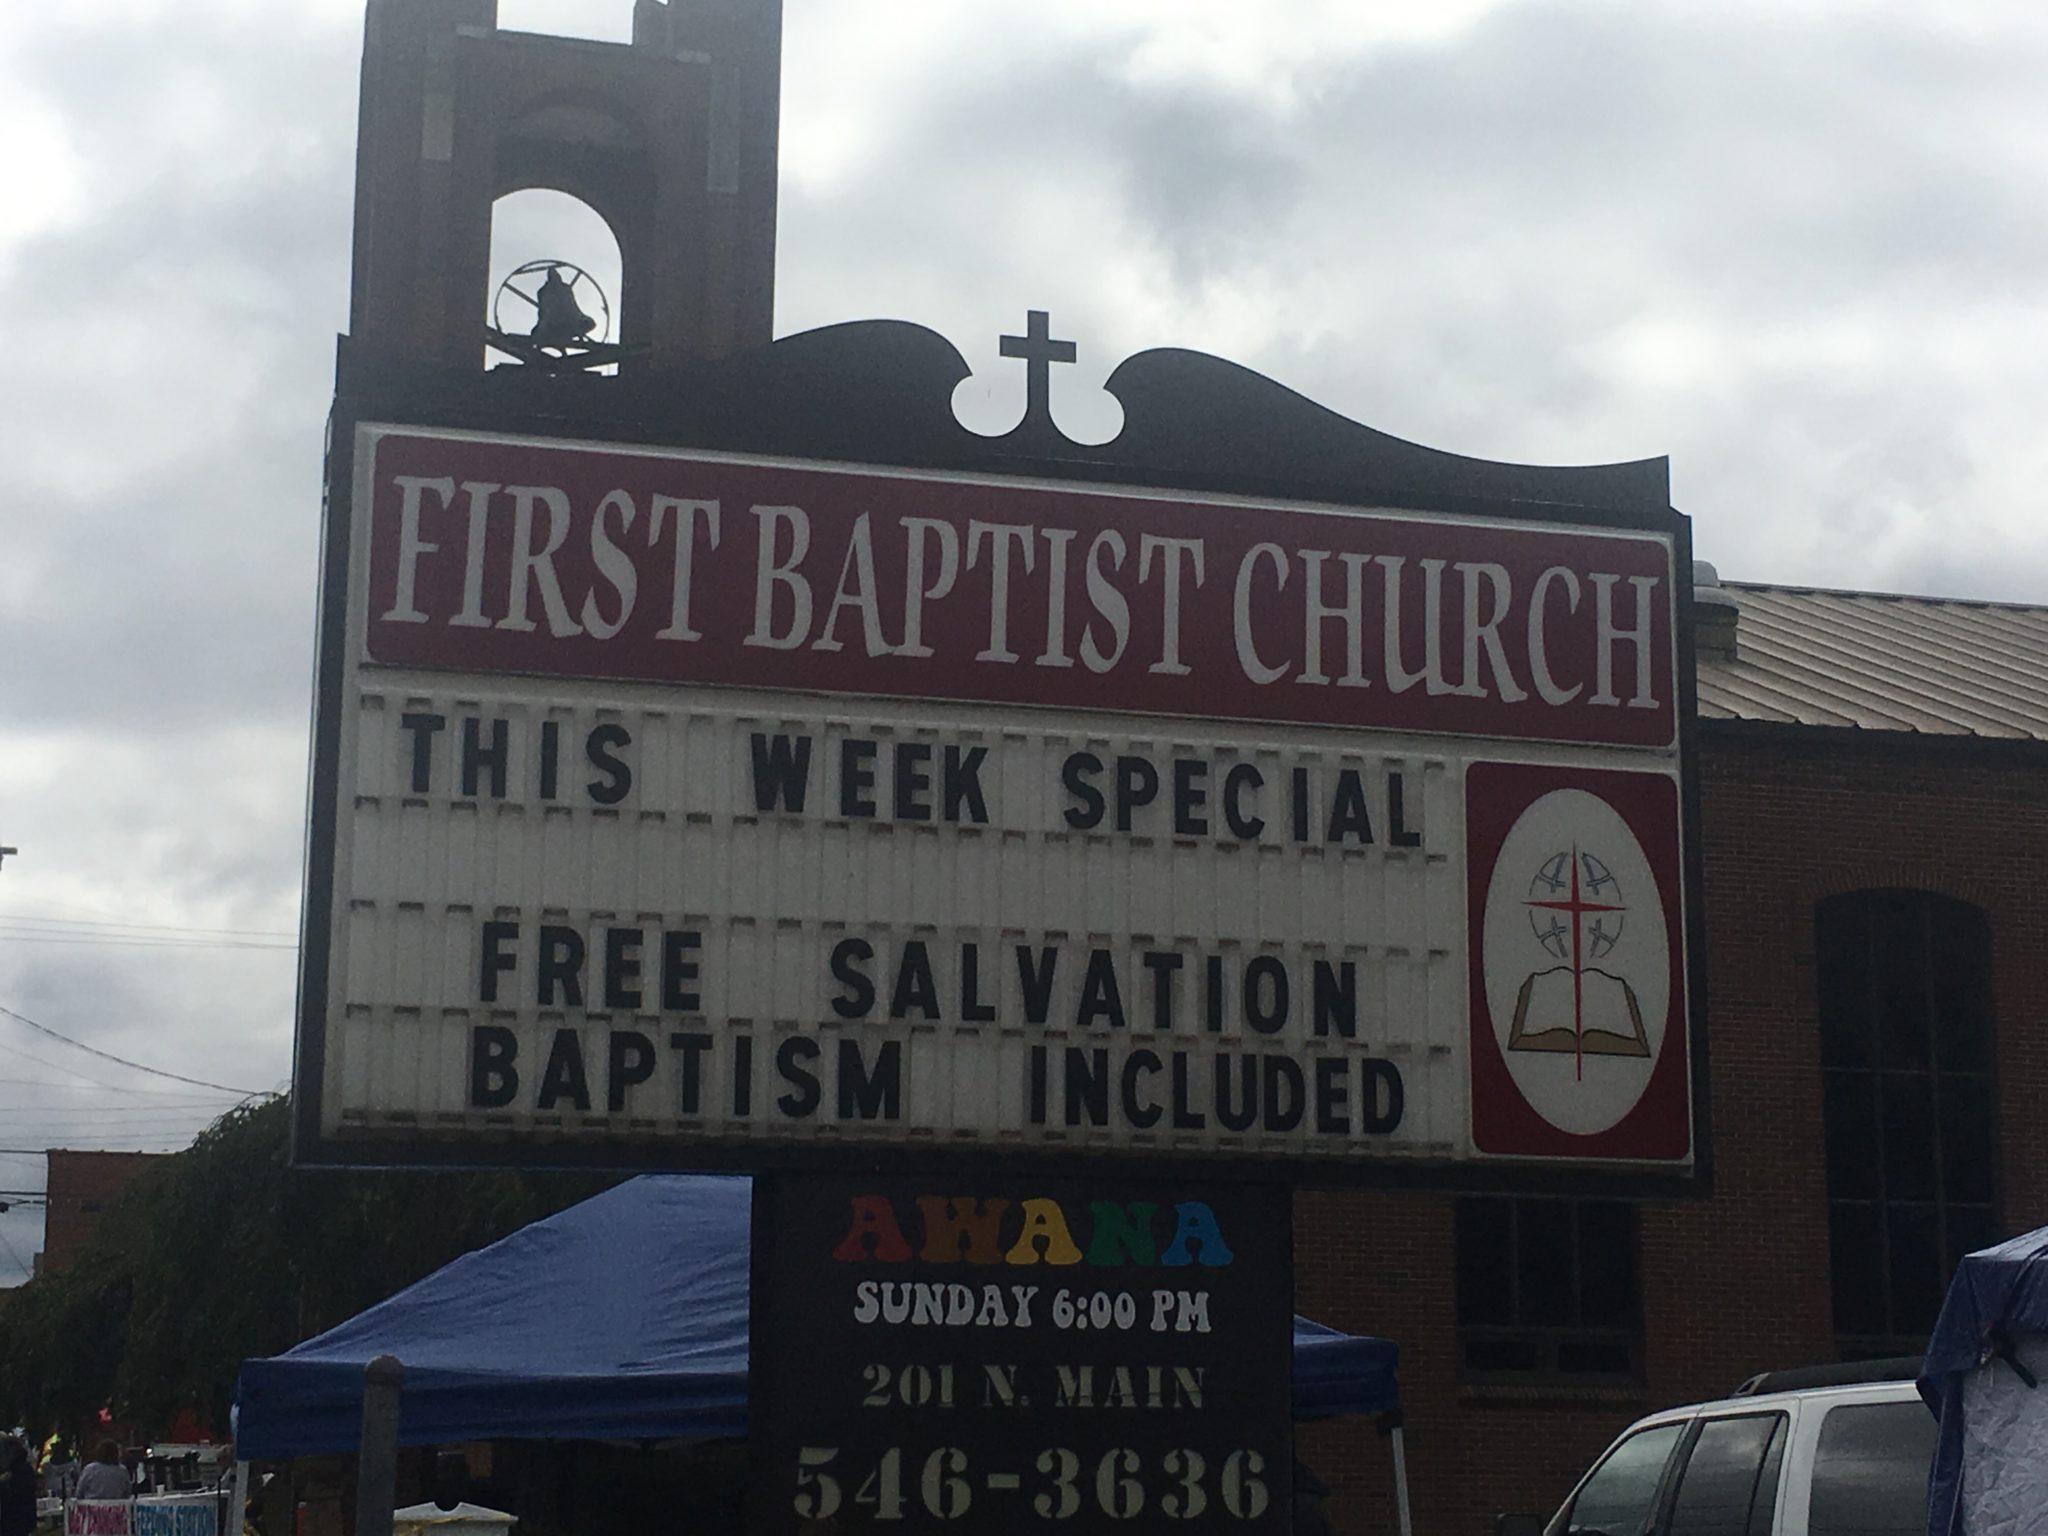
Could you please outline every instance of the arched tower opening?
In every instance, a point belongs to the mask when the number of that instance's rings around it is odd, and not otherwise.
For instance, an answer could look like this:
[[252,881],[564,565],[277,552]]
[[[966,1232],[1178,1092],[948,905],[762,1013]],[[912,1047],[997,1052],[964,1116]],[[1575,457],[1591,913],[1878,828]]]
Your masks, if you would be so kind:
[[[621,245],[610,223],[591,205],[565,192],[539,187],[513,191],[497,198],[492,206],[484,318],[489,329],[532,338],[550,334],[574,335],[576,324],[589,323],[575,338],[614,345],[626,341],[627,294]],[[486,345],[486,367],[517,361],[500,349]]]
[[[489,302],[517,260],[507,262],[530,194],[555,193],[584,204],[612,237],[591,247],[593,263],[617,274],[607,289],[614,343],[628,350],[622,367],[657,372],[767,343],[771,335],[780,31],[780,0],[633,0],[630,42],[556,37],[499,29],[495,0],[368,0],[357,165],[357,208],[349,352],[367,364],[476,369],[484,341],[475,320],[479,289]],[[574,229],[536,213],[542,240],[568,238]],[[590,270],[567,250],[533,249],[524,259],[551,257]]]

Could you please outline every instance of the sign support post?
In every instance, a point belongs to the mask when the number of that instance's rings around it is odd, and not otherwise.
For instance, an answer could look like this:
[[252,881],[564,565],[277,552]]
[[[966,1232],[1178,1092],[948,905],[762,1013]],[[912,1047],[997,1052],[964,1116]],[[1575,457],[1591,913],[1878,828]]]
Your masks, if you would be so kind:
[[354,1536],[393,1536],[403,1366],[394,1356],[381,1355],[369,1362],[364,1371],[363,1413],[358,1454],[358,1474]]

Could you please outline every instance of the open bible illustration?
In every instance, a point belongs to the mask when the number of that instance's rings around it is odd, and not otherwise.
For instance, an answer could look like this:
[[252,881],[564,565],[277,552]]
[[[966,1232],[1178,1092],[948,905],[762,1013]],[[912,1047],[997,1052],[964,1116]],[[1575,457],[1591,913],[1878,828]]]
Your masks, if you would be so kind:
[[1507,1045],[1508,1050],[1643,1058],[1651,1055],[1637,994],[1625,979],[1590,966],[1575,972],[1570,965],[1562,965],[1529,975],[1519,989]]

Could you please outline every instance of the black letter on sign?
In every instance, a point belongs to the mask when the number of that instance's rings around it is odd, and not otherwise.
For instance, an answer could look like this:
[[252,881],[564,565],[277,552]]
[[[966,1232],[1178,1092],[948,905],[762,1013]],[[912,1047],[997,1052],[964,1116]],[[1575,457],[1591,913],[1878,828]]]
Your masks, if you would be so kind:
[[1202,836],[1208,834],[1209,822],[1205,812],[1209,763],[1199,759],[1175,759],[1173,763],[1173,819],[1176,836]]
[[1321,1134],[1347,1134],[1350,1128],[1348,1109],[1349,1081],[1349,1061],[1340,1057],[1321,1057],[1314,1062],[1315,1128]]
[[914,1009],[929,1021],[939,1018],[939,1008],[935,978],[931,969],[926,945],[922,941],[910,940],[903,944],[890,1009],[890,1019],[904,1019]]
[[1111,951],[1091,949],[1077,1012],[1077,1023],[1085,1025],[1104,1020],[1111,1028],[1123,1028],[1126,1022]]
[[1226,823],[1234,836],[1243,839],[1255,839],[1263,833],[1265,825],[1263,818],[1244,812],[1240,797],[1246,787],[1255,790],[1263,786],[1263,776],[1254,764],[1240,763],[1231,768],[1225,778],[1223,802]]
[[586,755],[591,765],[607,776],[602,780],[593,780],[586,786],[591,799],[602,806],[615,805],[625,798],[632,786],[631,768],[612,750],[630,745],[631,735],[622,725],[605,724],[592,729],[586,744]]
[[847,738],[841,744],[840,793],[840,813],[842,817],[873,817],[877,811],[872,797],[864,792],[872,789],[876,778],[871,764],[876,752],[874,740]]
[[550,720],[542,722],[541,731],[540,764],[538,795],[543,800],[551,801],[558,798],[560,721]]
[[[1250,1051],[1234,1058],[1228,1053],[1219,1053],[1215,1059],[1215,1105],[1218,1122],[1228,1131],[1243,1132],[1252,1126],[1258,1114],[1258,1086],[1256,1058]],[[1238,1106],[1231,1105],[1231,1066],[1234,1059],[1239,1066],[1238,1080],[1241,1097]]]
[[[681,1086],[679,1106],[681,1114],[692,1115],[699,1113],[701,1097],[702,1059],[712,1049],[713,1041],[711,1035],[675,1033],[669,1036],[669,1047],[682,1052]],[[745,1037],[739,1037],[738,1044],[750,1044]],[[739,1113],[745,1113],[744,1103],[736,1106]]]
[[509,729],[507,721],[501,718],[492,721],[492,746],[487,750],[481,746],[480,721],[473,717],[464,720],[461,766],[462,796],[470,798],[477,797],[481,769],[489,769],[491,776],[491,793],[494,798],[504,799],[506,792],[506,772],[509,747]]
[[558,988],[561,994],[561,1006],[579,1008],[584,1006],[580,973],[586,957],[583,937],[573,928],[545,925],[540,932],[539,987],[538,1005],[545,1007],[556,1005]]
[[1084,1111],[1093,1126],[1105,1126],[1108,1121],[1109,1068],[1107,1049],[1098,1047],[1090,1051],[1068,1046],[1065,1051],[1065,1123],[1070,1127],[1080,1125]]
[[609,1010],[638,1010],[643,1002],[639,985],[640,969],[639,949],[642,942],[642,931],[636,928],[607,927],[603,986],[605,1007]]
[[1142,957],[1142,963],[1152,976],[1154,1006],[1153,1013],[1153,1027],[1160,1031],[1171,1030],[1173,1023],[1173,1002],[1172,977],[1182,966],[1182,956],[1172,951],[1146,951]]
[[1172,1087],[1173,1125],[1175,1129],[1200,1129],[1206,1124],[1206,1117],[1192,1107],[1189,1073],[1189,1052],[1177,1050],[1172,1053]]
[[777,1106],[784,1114],[794,1118],[807,1118],[816,1111],[821,1097],[818,1081],[810,1069],[821,1052],[816,1040],[802,1036],[790,1036],[783,1041],[776,1051],[776,1069],[791,1088],[777,1099]]
[[1357,971],[1355,962],[1346,960],[1333,967],[1327,961],[1319,959],[1314,962],[1313,979],[1314,1004],[1313,1034],[1322,1038],[1333,1031],[1346,1038],[1357,1038]]
[[471,1063],[469,1097],[471,1107],[493,1109],[507,1106],[517,1095],[520,1081],[515,1067],[519,1042],[511,1029],[495,1025],[479,1025],[472,1029]]
[[1158,771],[1147,758],[1136,756],[1120,756],[1117,760],[1116,830],[1126,832],[1131,831],[1134,809],[1151,803],[1156,799],[1160,782]]
[[983,1003],[980,996],[979,959],[978,945],[969,941],[961,946],[961,1021],[966,1022],[990,1022],[997,1018],[997,1008],[992,1004]]
[[639,1031],[614,1031],[610,1034],[608,1052],[608,1110],[615,1114],[625,1110],[628,1088],[644,1083],[653,1075],[655,1064],[654,1041]]
[[1330,843],[1339,843],[1349,837],[1361,845],[1372,845],[1374,837],[1361,776],[1357,769],[1346,768],[1339,773],[1326,839]]
[[733,1037],[733,1114],[743,1118],[751,1116],[753,1040],[751,1036],[742,1034]]
[[1148,1129],[1159,1121],[1163,1112],[1158,1105],[1145,1102],[1140,1095],[1139,1073],[1157,1074],[1162,1068],[1162,1062],[1155,1053],[1147,1049],[1133,1050],[1126,1058],[1121,1069],[1121,1101],[1126,1120],[1135,1128]]
[[1267,1052],[1262,1058],[1264,1130],[1281,1132],[1291,1131],[1301,1123],[1305,1107],[1304,1077],[1298,1065],[1288,1056]]
[[1369,1134],[1388,1134],[1397,1129],[1402,1121],[1405,1104],[1405,1087],[1400,1071],[1394,1063],[1379,1059],[1366,1059],[1361,1065],[1365,1080],[1360,1125],[1361,1130]]
[[[682,1052],[682,1113],[694,1115],[705,1091],[705,1055],[711,1051],[711,1036],[707,1034],[672,1034],[668,1039],[668,1050]],[[739,1036],[738,1044],[753,1044],[744,1036]],[[745,1107],[742,1103],[738,1111],[745,1115]]]
[[484,922],[481,933],[482,951],[479,990],[480,1000],[487,1003],[498,1001],[497,976],[513,969],[516,964],[516,956],[505,952],[505,946],[517,943],[520,928],[516,922],[493,920]]
[[865,1017],[873,1008],[876,992],[871,979],[856,966],[872,960],[874,953],[872,944],[862,938],[846,938],[838,942],[831,952],[829,962],[831,973],[848,991],[830,1001],[836,1016],[848,1019]]
[[1039,969],[1033,970],[1033,952],[1025,945],[1016,945],[1015,951],[1027,1022],[1041,1025],[1047,1022],[1057,962],[1058,950],[1049,946],[1038,951]]
[[903,742],[896,745],[894,756],[894,812],[897,819],[927,821],[932,820],[932,807],[929,795],[932,785],[929,766],[932,758],[932,745],[922,742]]
[[1243,978],[1243,1004],[1247,1022],[1260,1033],[1271,1034],[1279,1032],[1285,1025],[1289,1007],[1289,983],[1284,965],[1276,956],[1260,955],[1247,962]]
[[766,735],[754,732],[751,737],[753,779],[757,811],[770,812],[777,808],[778,802],[791,812],[802,812],[805,806],[812,744],[809,736]]
[[411,789],[414,794],[426,795],[431,787],[431,751],[433,735],[446,726],[446,718],[440,714],[420,713],[404,713],[400,720],[401,728],[412,734],[411,770]]
[[543,1111],[553,1109],[559,1099],[566,1095],[577,1110],[587,1112],[591,1105],[580,1038],[574,1029],[563,1028],[556,1031],[537,1097],[537,1108]]
[[878,1048],[872,1076],[866,1072],[857,1040],[842,1038],[838,1045],[838,1116],[842,1120],[855,1118],[897,1120],[900,1114],[900,1042],[884,1041]]
[[1079,803],[1064,811],[1064,818],[1069,826],[1077,830],[1088,830],[1100,825],[1106,807],[1103,795],[1088,779],[1088,775],[1099,773],[1103,766],[1101,760],[1092,753],[1081,752],[1072,754],[1065,761],[1062,771],[1062,782]]
[[1399,847],[1418,847],[1422,842],[1421,830],[1412,830],[1407,826],[1405,799],[1405,784],[1403,775],[1398,772],[1389,772],[1388,781],[1390,844]]
[[960,822],[964,808],[968,820],[976,824],[987,824],[988,815],[979,773],[989,749],[978,746],[970,749],[963,755],[959,746],[948,744],[945,749],[943,769],[944,815],[948,821]]
[[662,1006],[665,1011],[695,1012],[702,1005],[693,985],[699,978],[699,964],[688,954],[699,949],[701,940],[698,932],[691,930],[668,930],[663,935],[662,985]]

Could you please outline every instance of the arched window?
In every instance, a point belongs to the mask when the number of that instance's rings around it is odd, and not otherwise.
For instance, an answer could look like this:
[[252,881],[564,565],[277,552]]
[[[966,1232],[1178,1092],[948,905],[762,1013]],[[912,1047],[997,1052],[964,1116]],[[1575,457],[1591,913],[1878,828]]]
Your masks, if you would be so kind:
[[1872,890],[1831,897],[1816,908],[1817,984],[1825,1090],[1825,1136],[1834,1322],[1838,1352],[1846,1359],[1912,1354],[1923,1350],[1955,1263],[1963,1254],[1997,1240],[1989,925],[1983,913],[1965,902],[1912,890]]
[[[485,322],[518,335],[529,334],[538,313],[534,299],[548,275],[540,268],[515,276],[521,268],[550,260],[565,263],[563,278],[572,282],[575,302],[594,322],[588,334],[590,340],[619,342],[624,301],[620,244],[606,220],[581,199],[549,189],[528,189],[501,196],[493,206]],[[487,349],[489,363],[502,361],[495,350]]]

